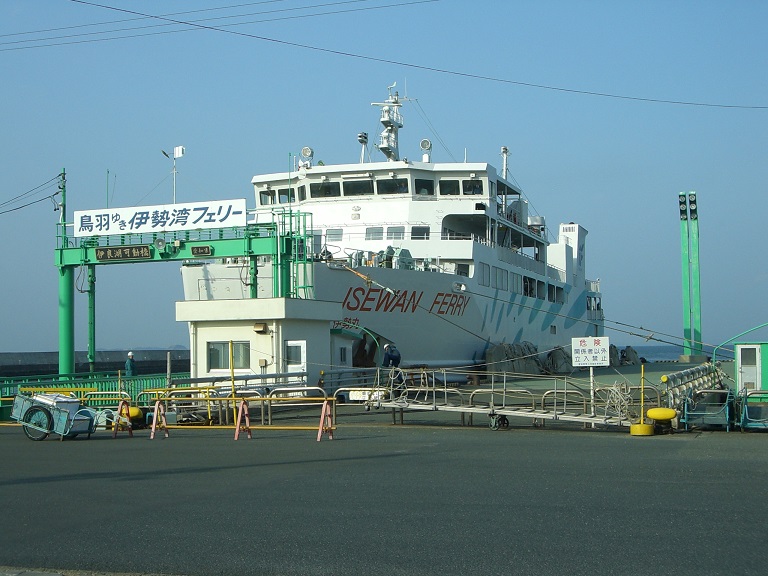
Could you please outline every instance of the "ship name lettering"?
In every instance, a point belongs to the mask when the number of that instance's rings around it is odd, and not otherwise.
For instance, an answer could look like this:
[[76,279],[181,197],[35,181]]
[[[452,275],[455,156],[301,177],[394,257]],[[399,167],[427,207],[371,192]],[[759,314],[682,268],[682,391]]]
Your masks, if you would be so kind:
[[451,293],[443,293],[441,292],[436,294],[433,303],[429,310],[430,313],[434,312],[439,315],[463,315],[470,300],[470,297],[464,295]]
[[361,286],[348,289],[342,304],[345,310],[367,312],[374,311],[393,312],[398,311],[402,313],[409,312],[414,314],[423,295],[423,291],[412,291],[404,290],[394,294],[390,291],[375,287],[366,289]]

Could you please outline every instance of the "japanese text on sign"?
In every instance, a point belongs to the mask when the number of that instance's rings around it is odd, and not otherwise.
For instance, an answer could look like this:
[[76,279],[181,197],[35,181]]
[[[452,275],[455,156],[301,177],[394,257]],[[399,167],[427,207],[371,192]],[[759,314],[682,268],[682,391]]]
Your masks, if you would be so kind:
[[74,237],[85,237],[147,232],[166,232],[201,229],[233,227],[241,227],[246,225],[246,199],[236,199],[232,200],[189,203],[181,203],[166,205],[79,211],[74,211]]
[[584,337],[580,338],[572,338],[572,366],[577,367],[604,366],[610,365],[610,346],[608,337]]
[[139,260],[151,258],[150,249],[148,245],[134,245],[132,246],[96,248],[95,253],[97,261],[125,260]]

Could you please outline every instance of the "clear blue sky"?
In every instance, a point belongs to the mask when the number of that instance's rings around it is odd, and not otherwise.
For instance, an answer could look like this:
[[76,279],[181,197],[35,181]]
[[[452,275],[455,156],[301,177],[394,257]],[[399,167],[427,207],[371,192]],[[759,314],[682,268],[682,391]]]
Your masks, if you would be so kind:
[[[172,200],[171,163],[159,151],[184,144],[187,153],[178,163],[177,198],[192,201],[245,197],[253,206],[252,175],[287,170],[289,156],[308,144],[325,163],[358,161],[357,132],[379,133],[377,113],[369,104],[386,96],[386,86],[396,80],[401,94],[417,99],[426,119],[413,104],[404,107],[403,155],[417,157],[420,138],[436,141],[434,160],[488,161],[500,168],[499,147],[509,146],[511,173],[553,231],[560,222],[577,221],[588,229],[587,276],[601,279],[607,324],[640,333],[683,335],[677,192],[696,189],[699,197],[704,342],[716,344],[768,320],[764,296],[768,275],[764,258],[768,137],[768,3],[760,1],[459,1],[416,2],[389,0],[328,3],[311,0],[255,2],[215,0],[179,1],[105,0],[102,7],[65,0],[4,0],[0,5],[0,166],[0,241],[6,253],[0,288],[0,351],[58,350],[57,270],[53,263],[57,215],[48,200],[9,213],[5,211],[52,193],[52,189],[8,203],[67,169],[68,211],[118,206],[163,204]],[[174,302],[183,298],[179,270],[175,264],[102,266],[97,269],[97,347],[111,349],[188,345],[186,325],[175,322]],[[107,9],[105,5],[215,27],[249,21],[222,31],[181,26]],[[87,296],[77,294],[77,349],[87,346]],[[596,96],[573,91],[594,92],[645,99],[756,107],[763,109],[684,105]],[[643,340],[608,330],[614,344],[639,343]],[[521,82],[571,90],[550,90]]]

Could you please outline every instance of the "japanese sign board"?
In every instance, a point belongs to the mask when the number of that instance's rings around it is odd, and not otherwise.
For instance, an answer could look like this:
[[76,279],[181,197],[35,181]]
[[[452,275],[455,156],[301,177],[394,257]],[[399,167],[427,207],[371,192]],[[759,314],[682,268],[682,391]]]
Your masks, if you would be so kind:
[[579,338],[572,338],[572,366],[577,367],[604,366],[610,366],[609,341],[609,337],[583,337]]
[[105,247],[100,247],[95,249],[95,253],[97,261],[128,260],[136,260],[151,259],[151,254],[149,245],[131,245],[129,246]]
[[191,254],[194,256],[211,256],[213,253],[211,245],[203,245],[201,246],[191,246]]
[[246,199],[241,199],[229,200],[125,208],[113,208],[97,210],[74,211],[74,237],[86,237],[138,233],[168,232],[215,228],[241,227],[246,225]]

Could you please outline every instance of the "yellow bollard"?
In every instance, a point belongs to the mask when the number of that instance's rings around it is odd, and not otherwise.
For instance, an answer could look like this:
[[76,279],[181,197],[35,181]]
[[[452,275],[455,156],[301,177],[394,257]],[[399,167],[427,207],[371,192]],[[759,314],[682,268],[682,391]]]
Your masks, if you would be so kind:
[[641,416],[640,423],[630,425],[630,434],[633,436],[652,436],[654,431],[654,426],[650,424],[646,424],[644,421],[645,417],[644,410],[644,365],[641,365]]

